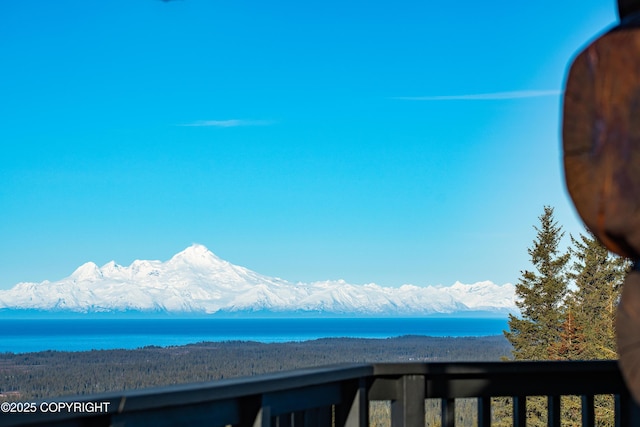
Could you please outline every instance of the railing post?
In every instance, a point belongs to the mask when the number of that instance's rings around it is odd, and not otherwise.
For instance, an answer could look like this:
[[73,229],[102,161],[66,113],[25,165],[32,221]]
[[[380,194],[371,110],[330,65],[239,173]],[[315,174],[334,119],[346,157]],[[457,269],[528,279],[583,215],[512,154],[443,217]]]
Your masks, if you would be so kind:
[[551,395],[547,397],[548,427],[559,427],[561,424],[561,397],[558,395]]
[[594,396],[592,395],[581,395],[582,411],[582,427],[595,427],[595,419]]
[[513,427],[526,427],[526,396],[513,396]]
[[477,409],[478,427],[490,427],[491,423],[491,397],[481,397],[477,399]]
[[351,427],[366,427],[369,423],[369,402],[367,396],[368,386],[368,382],[366,378],[360,378],[357,383],[351,383],[343,387],[343,403],[336,408],[336,426]]
[[423,375],[403,375],[398,382],[397,398],[391,402],[391,427],[423,427],[425,423],[425,379]]
[[444,427],[455,427],[455,399],[450,398],[448,399],[441,399],[441,425]]

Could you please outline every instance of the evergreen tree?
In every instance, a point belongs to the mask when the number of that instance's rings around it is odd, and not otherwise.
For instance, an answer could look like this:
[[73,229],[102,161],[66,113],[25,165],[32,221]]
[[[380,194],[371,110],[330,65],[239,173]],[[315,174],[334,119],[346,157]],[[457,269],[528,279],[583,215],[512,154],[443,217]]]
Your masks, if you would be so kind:
[[574,281],[576,288],[572,293],[568,303],[575,315],[576,321],[580,326],[586,338],[586,348],[580,359],[617,359],[615,335],[615,313],[625,275],[631,264],[629,260],[613,255],[598,241],[591,232],[586,235],[580,235],[579,239],[570,238],[574,247],[570,250],[575,259],[570,276]]
[[561,326],[559,341],[551,344],[548,350],[548,358],[552,360],[577,360],[582,359],[588,345],[586,337],[583,331],[583,326],[577,322],[572,310],[568,310],[564,321]]
[[[570,251],[575,259],[570,276],[573,280],[576,288],[571,294],[568,302],[571,312],[575,313],[576,323],[585,337],[584,344],[584,351],[578,355],[573,355],[572,359],[617,359],[615,332],[615,316],[624,277],[631,267],[631,261],[612,254],[588,231],[586,236],[581,234],[579,239],[571,238],[573,247]],[[614,426],[613,407],[613,396],[596,396],[594,404],[596,415],[599,421],[599,425],[608,426]]]
[[520,281],[516,285],[517,305],[521,313],[520,317],[509,315],[509,331],[503,332],[513,347],[512,353],[515,359],[524,360],[540,360],[547,359],[549,355],[549,349],[561,339],[560,334],[564,320],[564,311],[563,302],[568,290],[568,280],[565,270],[570,257],[570,253],[560,253],[559,246],[560,241],[564,234],[554,218],[552,206],[545,206],[543,214],[539,218],[541,226],[535,228],[537,234],[532,247],[528,249],[531,261],[536,271],[523,271]]
[[[532,248],[527,249],[536,272],[524,271],[520,281],[516,286],[517,304],[521,312],[521,317],[509,316],[509,331],[504,334],[514,347],[512,353],[515,359],[547,359],[562,360],[607,359],[616,358],[615,331],[615,314],[624,277],[631,265],[630,261],[613,255],[590,233],[577,239],[571,238],[572,246],[567,253],[561,254],[557,248],[563,234],[553,218],[553,209],[545,206],[544,213],[540,218],[540,227],[535,227],[537,235]],[[611,396],[595,396],[595,410],[599,425],[606,426],[613,425],[613,400]],[[546,404],[543,398],[531,397],[528,401],[527,415],[528,425],[545,425]],[[562,397],[562,420],[569,425],[580,425],[580,401],[574,397]],[[496,414],[500,414],[499,421],[504,421],[503,405],[496,405]],[[569,273],[564,272],[572,255],[574,260]],[[575,283],[575,290],[568,291],[568,281]]]

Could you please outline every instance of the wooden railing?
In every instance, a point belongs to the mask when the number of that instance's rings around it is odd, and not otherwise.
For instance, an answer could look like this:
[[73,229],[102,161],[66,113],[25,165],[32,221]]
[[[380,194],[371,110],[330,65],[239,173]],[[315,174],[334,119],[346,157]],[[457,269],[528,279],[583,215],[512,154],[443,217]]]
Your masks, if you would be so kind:
[[511,416],[514,426],[525,426],[527,396],[546,396],[546,417],[548,426],[560,426],[561,396],[576,395],[581,397],[581,418],[583,426],[595,426],[594,395],[613,395],[615,404],[615,425],[620,426],[640,426],[640,411],[629,395],[615,361],[587,361],[583,362],[503,362],[455,363],[352,364],[322,367],[243,378],[95,395],[53,399],[41,402],[13,402],[13,409],[5,404],[0,415],[0,426],[223,426],[367,426],[369,422],[369,408],[372,401],[390,401],[390,426],[425,426],[425,399],[440,399],[441,426],[454,426],[456,398],[477,398],[477,426],[490,426],[493,397],[506,396],[512,397]]

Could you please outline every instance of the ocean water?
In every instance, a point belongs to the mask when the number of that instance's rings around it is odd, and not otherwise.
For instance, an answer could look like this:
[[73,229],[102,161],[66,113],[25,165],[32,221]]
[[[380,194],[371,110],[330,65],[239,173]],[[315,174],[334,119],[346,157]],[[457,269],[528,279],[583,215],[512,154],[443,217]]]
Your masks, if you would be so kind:
[[222,319],[218,318],[198,319],[93,319],[76,318],[72,319],[0,319],[0,352],[24,353],[49,350],[68,351],[82,351],[96,349],[132,349],[147,346],[174,346],[207,341],[219,342],[230,341],[287,342],[339,337],[362,338],[387,338],[408,335],[451,337],[501,335],[503,330],[508,328],[506,318],[393,318],[382,319],[362,318],[247,319]]

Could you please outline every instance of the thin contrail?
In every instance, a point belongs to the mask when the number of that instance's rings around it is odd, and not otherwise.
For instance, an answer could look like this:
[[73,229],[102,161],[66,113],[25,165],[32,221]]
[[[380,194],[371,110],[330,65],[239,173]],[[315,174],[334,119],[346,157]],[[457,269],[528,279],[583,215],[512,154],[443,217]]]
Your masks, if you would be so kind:
[[203,120],[185,124],[178,125],[180,126],[195,127],[221,127],[226,128],[230,127],[251,126],[264,126],[269,125],[274,123],[268,120],[252,120],[232,119],[230,120]]

